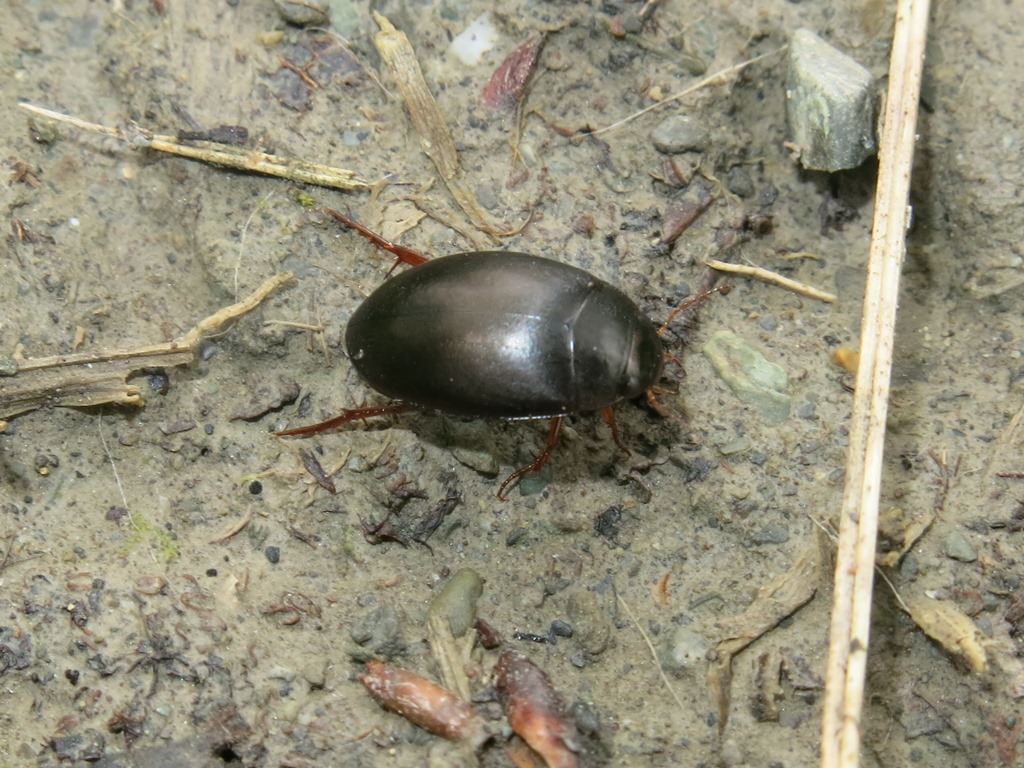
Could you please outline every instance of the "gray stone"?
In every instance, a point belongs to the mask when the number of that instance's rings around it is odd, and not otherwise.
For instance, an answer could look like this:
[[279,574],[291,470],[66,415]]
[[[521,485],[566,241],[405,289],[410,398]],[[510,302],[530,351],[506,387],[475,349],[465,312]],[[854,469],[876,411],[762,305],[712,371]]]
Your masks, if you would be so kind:
[[678,154],[689,151],[701,152],[707,149],[711,141],[710,132],[697,119],[690,116],[679,114],[670,116],[664,120],[652,131],[651,138],[653,144],[658,151],[667,154]]
[[570,593],[566,605],[568,622],[573,626],[573,640],[575,645],[588,656],[597,656],[605,651],[610,640],[612,629],[611,621],[594,593],[579,587]]
[[947,537],[944,543],[944,550],[948,557],[963,562],[973,562],[977,560],[977,553],[963,534],[959,531],[953,531]]
[[791,142],[800,150],[800,162],[804,168],[831,172],[856,167],[877,151],[875,132],[876,99],[871,75],[866,69],[850,57],[828,44],[810,30],[798,29],[790,42],[786,87],[787,113]]

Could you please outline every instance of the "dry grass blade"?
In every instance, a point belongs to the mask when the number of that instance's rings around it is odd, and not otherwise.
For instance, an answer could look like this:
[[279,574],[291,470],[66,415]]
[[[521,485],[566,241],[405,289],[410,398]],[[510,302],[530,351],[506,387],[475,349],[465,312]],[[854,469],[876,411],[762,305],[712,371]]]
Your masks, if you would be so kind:
[[928,0],[899,0],[897,11],[889,73],[889,83],[879,155],[879,169],[861,336],[860,361],[857,377],[837,558],[822,732],[821,767],[826,768],[854,768],[859,764],[860,726],[869,633],[884,439],[892,361],[899,277],[905,251],[905,239],[909,216],[909,186],[929,9]]
[[814,541],[794,562],[788,570],[760,589],[754,601],[742,614],[724,618],[716,622],[721,638],[715,647],[716,659],[708,669],[708,685],[718,704],[719,732],[723,731],[728,722],[733,659],[744,649],[810,601],[816,593],[820,581],[821,554],[818,542]]
[[491,235],[505,234],[504,229],[496,224],[481,206],[465,181],[460,167],[456,149],[445,119],[427,85],[413,49],[406,35],[397,29],[381,14],[374,12],[373,16],[381,31],[374,36],[374,44],[389,70],[398,87],[415,129],[420,138],[421,147],[434,164],[456,202],[477,227]]

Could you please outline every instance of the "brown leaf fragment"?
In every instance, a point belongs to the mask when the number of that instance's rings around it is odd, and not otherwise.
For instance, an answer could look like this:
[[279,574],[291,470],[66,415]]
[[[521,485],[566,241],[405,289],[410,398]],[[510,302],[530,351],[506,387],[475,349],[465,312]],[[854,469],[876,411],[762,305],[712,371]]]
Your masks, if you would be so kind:
[[332,480],[326,473],[314,454],[310,451],[303,448],[299,448],[299,455],[305,469],[316,481],[318,485],[333,495],[336,494],[336,487]]
[[380,704],[433,734],[452,741],[467,741],[475,748],[489,739],[490,735],[484,720],[469,704],[444,688],[410,671],[374,660],[367,662],[367,672],[358,678],[370,695]]
[[895,567],[904,556],[930,527],[935,519],[935,513],[928,510],[905,510],[899,507],[891,506],[882,511],[879,517],[878,550],[876,561],[879,566],[889,568]]
[[496,687],[507,719],[512,730],[543,758],[548,768],[577,768],[580,764],[578,753],[580,749],[579,736],[574,722],[568,714],[564,703],[554,688],[545,672],[521,653],[509,650],[501,654],[496,665]]
[[502,110],[518,107],[524,96],[528,80],[533,72],[545,39],[542,34],[534,34],[512,51],[496,69],[482,92],[482,102],[485,107]]
[[664,244],[672,243],[696,221],[711,205],[716,199],[711,186],[701,177],[696,175],[684,190],[669,202],[663,215],[661,241]]

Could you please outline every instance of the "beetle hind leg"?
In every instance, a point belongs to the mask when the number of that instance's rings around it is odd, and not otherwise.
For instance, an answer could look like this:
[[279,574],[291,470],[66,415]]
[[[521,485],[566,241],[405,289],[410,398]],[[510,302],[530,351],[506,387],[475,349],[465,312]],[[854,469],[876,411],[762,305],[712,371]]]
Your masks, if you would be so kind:
[[429,258],[413,250],[389,241],[345,215],[331,209],[327,209],[328,214],[348,227],[353,229],[379,247],[395,255],[400,262],[414,267],[429,260]]
[[512,483],[528,473],[536,472],[542,469],[548,461],[556,444],[563,418],[562,416],[552,417],[550,424],[545,446],[541,453],[529,464],[517,470],[507,477],[498,490],[497,497],[503,502],[506,498],[506,490]]
[[288,429],[275,433],[276,437],[286,437],[305,436],[323,433],[352,421],[361,420],[375,417],[402,413],[412,410],[416,407],[406,403],[393,403],[389,405],[351,409],[343,409],[341,414],[328,420],[310,425]]

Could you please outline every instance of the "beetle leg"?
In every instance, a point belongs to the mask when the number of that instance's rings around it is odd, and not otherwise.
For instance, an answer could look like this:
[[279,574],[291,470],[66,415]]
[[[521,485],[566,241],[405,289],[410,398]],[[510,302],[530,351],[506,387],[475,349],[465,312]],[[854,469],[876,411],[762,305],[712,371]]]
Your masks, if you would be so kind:
[[536,472],[543,468],[549,459],[556,443],[563,419],[562,415],[552,418],[550,424],[545,446],[542,452],[530,464],[515,471],[500,486],[497,497],[504,502],[506,488],[512,483],[527,473]]
[[389,405],[354,409],[343,409],[340,415],[319,423],[285,430],[275,433],[277,437],[306,436],[321,433],[355,420],[360,420],[380,416],[402,413],[414,410],[415,406],[405,403],[394,403]]
[[403,263],[413,266],[421,264],[429,260],[429,258],[417,252],[387,240],[345,215],[327,208],[327,213],[347,226],[353,229],[379,247],[393,254]]
[[656,386],[647,389],[645,394],[649,407],[663,418],[671,419],[675,414],[658,399],[658,395],[668,393],[668,390]]
[[601,415],[603,419],[610,428],[612,433],[613,440],[619,449],[623,451],[627,456],[631,456],[631,452],[623,443],[620,438],[620,434],[615,420],[613,407],[609,406],[601,409]]

